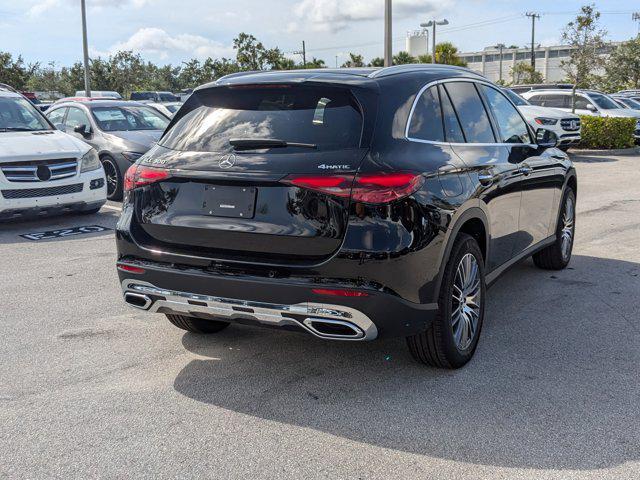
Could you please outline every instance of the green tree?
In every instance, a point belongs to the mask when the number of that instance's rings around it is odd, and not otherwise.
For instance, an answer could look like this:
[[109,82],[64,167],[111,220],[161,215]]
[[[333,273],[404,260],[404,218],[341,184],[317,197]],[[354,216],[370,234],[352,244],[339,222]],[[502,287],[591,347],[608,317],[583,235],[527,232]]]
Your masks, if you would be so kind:
[[349,53],[349,59],[345,62],[342,64],[342,68],[363,67],[365,66],[364,61],[364,59],[362,55],[355,54],[353,53]]
[[429,54],[425,54],[423,55],[419,55],[417,58],[418,63],[432,63],[432,56]]
[[605,68],[607,84],[607,90],[614,91],[625,89],[640,89],[640,34],[637,37],[622,44],[613,51],[606,63]]
[[16,89],[24,89],[33,71],[37,70],[38,66],[37,64],[28,66],[25,65],[23,58],[19,56],[14,60],[11,54],[7,52],[0,52],[0,83],[4,83]]
[[562,61],[560,66],[567,75],[569,80],[573,84],[572,97],[572,111],[575,112],[575,90],[579,87],[587,87],[590,78],[597,69],[603,66],[604,60],[599,53],[604,46],[604,38],[607,32],[599,27],[600,14],[593,4],[583,6],[575,19],[567,24],[561,35],[562,42],[570,47],[569,59]]
[[536,70],[530,63],[524,62],[518,62],[515,66],[511,68],[511,73],[513,80],[513,84],[530,84],[543,83],[544,80],[542,74]]
[[235,38],[233,42],[236,52],[236,61],[240,70],[256,70],[277,69],[283,66],[290,66],[291,64],[284,56],[281,51],[277,48],[268,49],[252,35],[242,32]]
[[443,64],[466,67],[467,63],[460,58],[458,54],[459,53],[458,48],[454,46],[451,42],[444,42],[436,45],[435,53],[436,63]]
[[394,55],[393,58],[393,64],[396,65],[408,64],[417,63],[417,59],[409,54],[409,53],[405,51],[401,51]]
[[384,67],[384,59],[380,57],[375,57],[369,62],[368,66],[371,67]]

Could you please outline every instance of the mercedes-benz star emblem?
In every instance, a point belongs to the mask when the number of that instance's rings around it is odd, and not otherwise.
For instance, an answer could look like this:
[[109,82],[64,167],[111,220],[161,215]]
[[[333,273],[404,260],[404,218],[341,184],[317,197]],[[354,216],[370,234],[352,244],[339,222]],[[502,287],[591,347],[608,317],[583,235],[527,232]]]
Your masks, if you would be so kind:
[[50,180],[52,176],[52,172],[51,171],[47,165],[38,165],[38,166],[36,170],[36,175],[40,181],[46,181]]
[[227,169],[232,167],[235,165],[236,157],[234,154],[226,154],[228,155],[223,155],[220,160],[219,163],[220,168],[222,168]]

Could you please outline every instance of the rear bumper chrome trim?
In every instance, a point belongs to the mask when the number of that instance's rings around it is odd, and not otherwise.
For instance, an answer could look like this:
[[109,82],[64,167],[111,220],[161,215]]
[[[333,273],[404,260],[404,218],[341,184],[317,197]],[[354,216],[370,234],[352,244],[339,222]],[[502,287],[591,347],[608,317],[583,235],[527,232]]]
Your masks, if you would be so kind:
[[[368,316],[356,309],[340,305],[317,303],[303,303],[288,305],[218,297],[164,289],[136,279],[126,279],[121,282],[125,302],[127,296],[146,297],[152,301],[143,307],[134,306],[150,312],[171,313],[187,315],[195,313],[207,315],[215,319],[235,320],[248,318],[261,323],[275,326],[296,325],[318,337],[326,339],[354,341],[366,341],[375,339],[378,335],[378,329]],[[354,334],[340,335],[323,333],[314,328],[312,321],[321,322],[326,319],[328,323],[348,326]]]

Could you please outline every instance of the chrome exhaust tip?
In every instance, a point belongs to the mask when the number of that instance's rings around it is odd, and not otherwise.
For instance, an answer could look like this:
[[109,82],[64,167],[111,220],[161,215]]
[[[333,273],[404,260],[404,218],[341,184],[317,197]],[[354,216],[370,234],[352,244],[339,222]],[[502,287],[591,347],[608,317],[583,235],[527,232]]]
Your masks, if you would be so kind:
[[124,299],[127,304],[134,307],[139,309],[146,310],[152,305],[152,301],[147,295],[130,292],[126,292],[124,295]]
[[347,321],[318,318],[306,318],[303,323],[313,334],[319,337],[329,339],[357,340],[365,337],[365,333],[357,326]]

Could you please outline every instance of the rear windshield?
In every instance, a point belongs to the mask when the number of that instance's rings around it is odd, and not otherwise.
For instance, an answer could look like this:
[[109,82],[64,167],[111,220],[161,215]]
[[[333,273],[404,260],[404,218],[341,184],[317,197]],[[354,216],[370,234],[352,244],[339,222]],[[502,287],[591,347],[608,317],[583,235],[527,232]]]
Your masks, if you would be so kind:
[[162,102],[174,102],[179,101],[178,97],[170,93],[161,93],[157,96],[159,96],[159,101]]
[[187,113],[182,115],[159,143],[174,150],[224,152],[232,149],[228,141],[232,138],[253,139],[276,139],[288,142],[315,144],[319,150],[330,150],[359,147],[362,128],[362,116],[355,100],[348,90],[335,87],[297,86],[282,85],[265,87],[221,87],[195,93],[186,105]]

